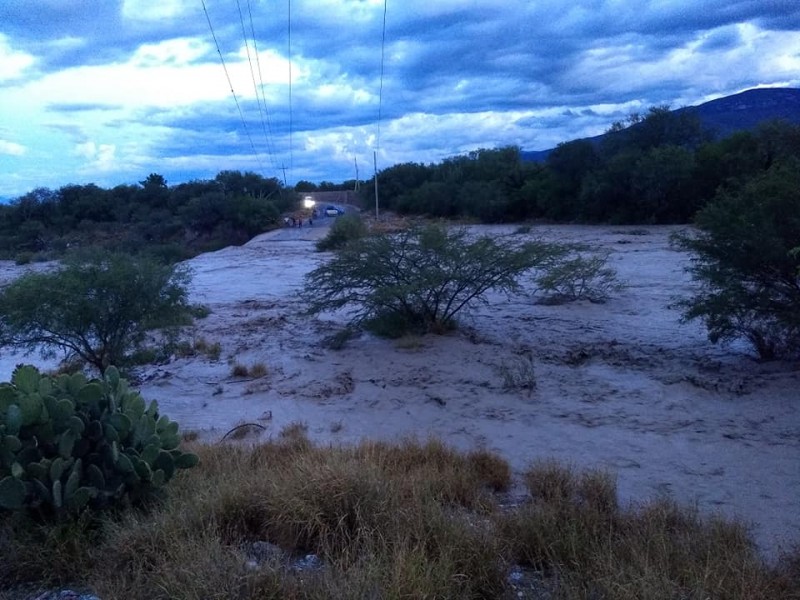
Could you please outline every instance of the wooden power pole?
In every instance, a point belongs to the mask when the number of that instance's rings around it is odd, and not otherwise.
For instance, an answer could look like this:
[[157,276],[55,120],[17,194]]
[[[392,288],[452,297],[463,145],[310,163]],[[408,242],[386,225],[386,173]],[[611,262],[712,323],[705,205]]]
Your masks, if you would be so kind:
[[376,222],[379,218],[379,205],[378,184],[377,161],[377,151],[374,151],[374,176],[375,198],[375,210]]

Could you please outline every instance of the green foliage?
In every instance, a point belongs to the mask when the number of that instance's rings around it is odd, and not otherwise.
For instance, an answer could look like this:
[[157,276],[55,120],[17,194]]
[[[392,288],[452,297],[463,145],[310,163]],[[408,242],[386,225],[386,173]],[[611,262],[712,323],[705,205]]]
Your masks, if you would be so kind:
[[107,368],[103,379],[89,381],[80,373],[53,378],[41,375],[35,367],[17,366],[10,382],[0,383],[0,509],[13,510],[25,509],[40,516],[62,518],[75,515],[86,507],[97,509],[142,502],[158,496],[177,470],[195,466],[198,460],[195,455],[181,451],[178,424],[159,412],[157,404],[153,401],[148,407],[138,393],[131,391],[114,367]]
[[377,329],[379,333],[396,337],[409,332],[443,332],[455,326],[455,316],[471,303],[482,300],[487,291],[494,290],[509,293],[517,290],[519,277],[535,267],[543,264],[561,251],[558,247],[538,242],[521,243],[516,235],[504,238],[474,237],[465,229],[450,230],[438,225],[409,229],[396,235],[377,235],[365,237],[348,244],[328,262],[308,274],[301,296],[307,303],[310,313],[347,308],[352,309],[350,326],[367,325]]
[[407,190],[396,199],[396,211],[405,214],[421,214],[433,217],[443,217],[450,218],[458,216],[460,211],[456,198],[457,186],[440,181],[425,181],[418,187]]
[[558,258],[547,265],[535,280],[539,289],[550,295],[548,302],[586,300],[594,302],[605,302],[611,293],[621,290],[623,286],[618,280],[614,269],[607,266],[608,254],[597,254],[589,255],[579,253],[575,255],[566,255]]
[[[431,180],[434,168],[417,163],[402,163],[390,167],[384,170],[379,174],[380,190],[380,201],[382,206],[387,209],[398,210],[397,200],[409,190],[413,190]],[[375,202],[374,191],[374,180],[363,187],[364,205],[373,207]]]
[[[565,221],[628,223],[685,223],[691,221],[696,211],[712,199],[720,186],[738,185],[748,178],[762,173],[774,163],[793,157],[800,158],[800,127],[780,122],[763,124],[753,132],[738,133],[714,142],[691,111],[670,111],[667,106],[651,107],[645,114],[633,114],[623,123],[616,123],[602,140],[576,140],[560,144],[551,151],[544,164],[521,162],[519,150],[514,147],[479,150],[429,165],[406,163],[391,167],[379,173],[381,206],[397,212],[450,218],[463,217],[476,218],[484,222],[506,222],[537,218]],[[365,185],[362,194],[364,205],[374,204],[373,186]]]
[[633,148],[641,151],[645,151],[662,146],[676,146],[694,149],[709,138],[709,133],[703,130],[700,120],[695,113],[684,111],[672,111],[668,105],[649,107],[646,114],[633,113],[627,118],[625,123],[616,122],[612,125],[611,134],[605,139],[604,150],[608,152],[615,152],[621,147]]
[[[782,122],[767,122],[750,132],[741,132],[713,141],[690,111],[675,112],[662,105],[614,124],[603,140],[577,140],[558,145],[542,165],[521,161],[518,147],[481,149],[434,164],[404,163],[387,168],[379,174],[381,208],[401,213],[450,218],[466,217],[487,222],[515,222],[537,218],[565,221],[628,223],[686,223],[722,188],[734,189],[778,163],[800,155],[800,127]],[[56,190],[38,188],[0,207],[0,256],[25,260],[27,256],[62,256],[72,247],[99,247],[106,250],[153,254],[172,263],[203,252],[241,243],[278,225],[281,214],[297,208],[297,192],[352,189],[356,182],[299,182],[294,190],[284,190],[280,181],[250,172],[222,171],[212,180],[200,180],[169,186],[161,174],[153,173],[137,185],[121,185],[107,190],[94,185],[68,185]],[[375,206],[373,181],[361,186],[361,205]]]
[[14,258],[21,253],[45,253],[63,257],[69,248],[99,247],[106,250],[157,255],[174,263],[206,250],[244,242],[254,235],[276,226],[281,211],[289,210],[297,199],[293,193],[284,193],[279,181],[248,172],[223,171],[213,180],[189,182],[170,187],[162,175],[152,173],[137,185],[121,185],[107,190],[94,185],[66,185],[57,190],[37,188],[7,205],[0,205],[0,254]]
[[632,206],[627,220],[637,222],[651,221],[661,223],[680,222],[696,212],[697,199],[692,183],[694,171],[694,153],[683,147],[671,145],[664,145],[649,149],[635,162],[631,175],[631,187],[636,203]]
[[697,218],[699,233],[678,238],[678,245],[694,254],[690,273],[699,286],[694,296],[678,303],[684,310],[684,319],[700,319],[707,327],[710,339],[715,342],[742,337],[748,340],[763,359],[800,355],[800,256],[792,250],[800,239],[800,160],[791,160],[783,164],[774,164],[762,175],[749,181],[738,189],[721,191],[713,202],[700,211]]
[[191,275],[186,269],[157,263],[151,260],[118,254],[103,256],[95,254],[82,258],[76,258],[56,272],[27,274],[14,281],[0,293],[0,341],[31,350],[40,349],[52,355],[57,349],[78,356],[102,372],[111,364],[123,364],[129,351],[141,345],[147,332],[155,329],[166,331],[186,323],[189,318],[189,306],[187,302],[187,286]]
[[579,211],[578,201],[582,184],[586,176],[602,164],[593,143],[587,140],[577,140],[558,145],[550,154],[547,159],[548,170],[545,175],[537,202],[543,216],[558,220],[568,219]]
[[357,213],[348,213],[337,218],[331,226],[326,236],[318,241],[316,245],[317,251],[326,251],[337,250],[343,247],[350,242],[364,237],[368,232],[366,225]]
[[[511,218],[525,218],[524,210],[520,210],[518,193],[525,181],[517,147],[507,147],[495,149],[480,149],[463,156],[448,158],[439,165],[425,165],[410,163],[396,165],[380,173],[380,200],[383,207],[403,213],[423,214],[435,217],[470,216],[489,222],[507,221]],[[365,185],[363,189],[364,204],[371,206],[374,202],[374,186]]]
[[295,192],[312,192],[317,191],[318,187],[315,183],[305,180],[300,180],[295,184],[294,188]]

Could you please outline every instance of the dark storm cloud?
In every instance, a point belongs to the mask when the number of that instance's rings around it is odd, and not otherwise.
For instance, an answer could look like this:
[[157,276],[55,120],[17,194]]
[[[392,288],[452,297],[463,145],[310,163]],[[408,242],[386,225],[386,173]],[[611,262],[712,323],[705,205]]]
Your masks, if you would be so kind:
[[698,50],[703,51],[730,49],[737,47],[741,42],[741,34],[734,26],[730,26],[711,31],[703,38]]
[[[122,15],[123,2],[119,0],[4,0],[0,5],[0,32],[10,35],[18,48],[35,55],[40,59],[39,70],[44,73],[77,66],[101,65],[111,62],[123,62],[143,44],[159,42],[170,38],[205,34],[208,30],[207,24],[198,18],[175,20],[158,20],[141,23],[124,19]],[[202,17],[202,10],[195,16]]]
[[[373,123],[376,118],[376,107],[330,103],[309,98],[299,98],[293,103],[291,121],[287,105],[267,106],[263,121],[268,130],[275,135],[288,135],[290,128],[297,132],[308,130],[326,129],[344,124],[356,127]],[[242,129],[242,118],[232,101],[227,99],[223,101],[195,105],[188,111],[153,110],[139,111],[131,118],[130,123],[142,122],[171,128],[182,131],[202,133],[211,131],[216,132],[236,131]],[[258,135],[262,135],[262,115],[255,100],[239,102],[249,128],[254,129]],[[388,110],[387,118],[391,117],[392,111]]]
[[[353,155],[375,142],[381,85],[381,129],[387,157],[425,162],[477,147],[512,143],[539,150],[573,137],[597,134],[632,111],[660,104],[681,105],[759,85],[797,83],[792,60],[773,33],[800,30],[800,3],[795,0],[583,0],[515,0],[497,1],[413,0],[388,4],[383,82],[381,78],[382,3],[357,0],[297,0],[292,3],[291,52],[294,80],[290,103],[285,61],[289,53],[288,3],[265,0],[206,0],[208,15],[227,67],[239,73],[234,88],[254,144],[265,157],[267,148],[278,156],[294,152],[298,172],[335,180],[325,169],[348,168]],[[121,166],[126,152],[132,152],[138,169],[148,162],[184,173],[204,173],[209,169],[256,165],[240,115],[227,86],[200,0],[0,0],[0,47],[34,56],[34,65],[0,76],[4,96],[28,80],[45,81],[52,74],[73,68],[44,91],[41,128],[66,140],[59,152],[70,154],[74,143],[114,146]],[[76,94],[69,86],[83,66],[103,67],[77,78],[86,86],[116,67],[137,78],[129,96],[141,91],[146,100],[104,93],[100,79],[96,93]],[[272,57],[270,81],[265,88],[269,118],[263,123],[246,73],[245,40],[253,53],[253,31],[262,58]],[[182,78],[175,86],[158,68],[178,69],[194,65],[202,82]],[[785,66],[764,66],[781,51]],[[157,45],[184,37],[188,44]],[[205,166],[191,169],[191,160]]]

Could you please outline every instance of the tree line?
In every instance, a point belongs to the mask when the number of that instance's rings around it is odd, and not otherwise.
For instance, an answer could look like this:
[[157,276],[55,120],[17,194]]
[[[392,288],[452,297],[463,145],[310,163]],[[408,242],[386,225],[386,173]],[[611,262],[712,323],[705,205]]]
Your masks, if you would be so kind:
[[137,185],[119,185],[108,190],[93,184],[64,186],[58,189],[37,188],[0,207],[0,256],[22,259],[39,256],[47,258],[58,256],[75,247],[99,247],[107,250],[138,253],[144,250],[170,262],[183,259],[198,253],[244,242],[261,232],[277,226],[281,213],[294,207],[295,195],[276,178],[265,178],[253,172],[221,171],[212,180],[197,180],[170,186],[161,174],[152,173]]
[[[686,223],[717,194],[739,189],[774,166],[800,157],[800,127],[783,122],[766,122],[754,131],[742,131],[716,141],[695,115],[662,107],[651,107],[645,115],[633,114],[624,122],[616,122],[602,138],[577,140],[559,144],[542,163],[522,161],[518,147],[478,150],[434,164],[401,163],[379,172],[380,206],[398,213],[450,218],[469,218],[490,223],[540,219],[562,222],[595,222],[645,224]],[[364,206],[374,205],[374,186],[367,182],[361,189]]]

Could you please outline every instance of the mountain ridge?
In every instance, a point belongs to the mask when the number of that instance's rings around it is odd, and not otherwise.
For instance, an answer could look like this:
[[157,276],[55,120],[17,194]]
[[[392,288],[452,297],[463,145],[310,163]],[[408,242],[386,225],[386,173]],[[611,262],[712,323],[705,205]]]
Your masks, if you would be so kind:
[[[710,130],[717,139],[724,138],[738,131],[754,129],[761,122],[777,119],[784,120],[796,125],[800,125],[800,88],[755,88],[696,105],[674,109],[675,113],[689,112],[697,115],[705,129]],[[554,148],[544,150],[519,152],[523,161],[543,162]],[[605,133],[594,137],[580,138],[598,143],[609,134]]]

